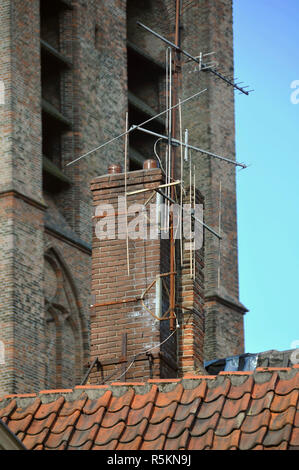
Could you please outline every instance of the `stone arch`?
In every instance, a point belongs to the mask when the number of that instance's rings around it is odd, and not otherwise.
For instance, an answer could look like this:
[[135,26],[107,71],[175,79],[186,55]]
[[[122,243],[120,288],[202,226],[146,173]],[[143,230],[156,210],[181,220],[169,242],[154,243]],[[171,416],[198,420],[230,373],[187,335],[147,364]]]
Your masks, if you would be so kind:
[[78,292],[74,281],[69,269],[58,249],[48,245],[44,257],[45,262],[44,275],[44,294],[45,300],[44,323],[44,346],[43,350],[45,357],[45,388],[70,388],[80,383],[83,373],[84,364],[87,359],[86,352],[87,354],[85,341],[86,331],[85,322],[81,310]]

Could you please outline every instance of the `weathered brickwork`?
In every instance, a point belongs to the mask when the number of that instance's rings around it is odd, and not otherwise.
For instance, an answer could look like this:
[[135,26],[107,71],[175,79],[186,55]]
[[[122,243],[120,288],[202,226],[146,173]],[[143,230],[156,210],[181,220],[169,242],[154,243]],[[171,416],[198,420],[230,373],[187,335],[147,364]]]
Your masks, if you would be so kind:
[[44,301],[42,284],[43,274],[43,208],[32,205],[12,192],[1,195],[0,199],[1,241],[1,275],[1,297],[0,308],[1,338],[5,346],[5,364],[0,366],[1,370],[0,381],[1,393],[13,390],[23,390],[28,392],[33,389],[38,389],[43,382],[43,355],[39,354],[43,336],[43,313]]
[[[222,238],[219,258],[219,246],[217,238],[205,230],[205,289],[206,303],[205,308],[206,324],[215,324],[214,329],[207,328],[205,339],[205,360],[242,353],[244,349],[243,335],[243,316],[246,310],[239,301],[238,258],[235,167],[231,165],[193,152],[193,160],[197,167],[196,175],[197,185],[205,199],[205,222],[217,231],[221,231]],[[195,66],[190,63],[185,66],[183,77],[183,96],[191,95],[198,89],[208,89],[199,99],[189,103],[184,110],[183,119],[189,131],[192,144],[235,160],[234,90],[207,72],[196,73]],[[232,0],[200,0],[195,8],[186,13],[183,34],[183,46],[195,55],[216,51],[212,59],[218,62],[220,70],[224,70],[227,76],[234,77],[233,51]],[[188,34],[188,24],[196,26],[197,35]],[[224,332],[230,330],[230,334]]]
[[[52,2],[59,7],[58,22],[43,19],[40,4],[47,0],[2,0],[0,7],[0,79],[5,84],[5,104],[0,106],[0,211],[0,263],[1,269],[0,320],[5,348],[6,364],[0,366],[1,375],[0,384],[6,393],[26,392],[50,386],[72,386],[74,377],[77,383],[83,378],[90,355],[90,339],[105,332],[106,325],[97,326],[90,320],[91,284],[92,196],[89,183],[95,178],[106,173],[109,162],[124,162],[124,139],[120,139],[70,166],[66,164],[124,131],[126,114],[129,108],[128,83],[132,84],[134,93],[156,112],[165,109],[165,81],[163,71],[165,63],[165,47],[161,42],[136,26],[138,19],[173,40],[173,9],[170,1],[80,0]],[[218,267],[219,253],[217,240],[205,230],[205,347],[204,358],[209,359],[243,352],[243,308],[238,299],[238,273],[235,172],[233,166],[193,153],[196,170],[197,187],[205,197],[205,221],[218,231],[220,202],[219,189],[221,179],[221,228],[222,232],[220,282]],[[193,64],[183,64],[181,99],[207,86],[208,92],[183,107],[183,128],[188,127],[191,143],[229,157],[234,157],[234,99],[232,89],[206,73],[198,74]],[[216,50],[221,68],[233,76],[232,19],[232,0],[200,0],[184,13],[182,34],[183,46],[195,55]],[[78,321],[75,330],[68,322],[63,333],[50,321],[45,335],[46,300],[43,286],[48,274],[49,287],[55,280],[44,260],[49,249],[58,257],[62,272],[66,273],[65,290],[69,284],[76,307],[73,312]],[[59,169],[69,180],[65,185],[55,175],[51,188],[45,188],[45,174],[43,156],[43,98],[50,102],[68,123],[61,132]],[[161,64],[138,88],[131,69],[128,78],[127,39]],[[48,77],[43,78],[42,60],[48,53],[40,46],[41,38],[64,57],[68,64],[61,66],[59,90]],[[45,350],[49,350],[55,335],[65,336],[66,350],[57,348],[50,361],[45,359]],[[174,371],[163,362],[159,372],[164,376],[173,376]],[[168,336],[166,321],[157,335],[161,341]],[[75,361],[72,357],[78,331],[79,352]],[[152,147],[144,138],[147,157],[153,157]],[[173,337],[170,342],[175,350],[177,338]],[[170,353],[168,363],[176,359]],[[163,345],[161,352],[168,354]],[[25,356],[28,365],[22,364]],[[168,258],[161,261],[168,265]]]
[[[129,273],[128,269],[126,231],[125,206],[119,204],[119,197],[125,197],[125,176],[123,173],[98,178],[91,183],[95,213],[93,239],[92,278],[92,290],[94,298],[94,305],[91,316],[91,361],[98,357],[100,363],[98,372],[94,371],[91,376],[91,383],[97,383],[116,371],[116,375],[121,375],[120,360],[124,354],[122,347],[123,334],[127,334],[126,358],[132,358],[139,354],[138,359],[126,374],[126,378],[139,379],[164,376],[163,371],[165,367],[161,358],[161,350],[159,346],[146,357],[146,351],[160,343],[160,322],[153,317],[147,309],[156,314],[155,305],[156,286],[152,283],[161,272],[161,264],[167,255],[166,250],[162,253],[160,239],[150,239],[150,222],[146,220],[147,239],[143,239],[141,234],[135,241],[134,229],[131,224],[135,214],[128,216]],[[128,173],[127,190],[129,192],[158,187],[162,182],[162,171],[153,169]],[[101,208],[101,204],[110,204],[117,215],[115,226],[115,239],[101,239],[101,228],[108,220],[100,218],[108,214]],[[127,197],[129,213],[133,212],[132,204],[145,204],[151,193],[146,192]],[[144,298],[144,307],[139,299],[147,289],[149,289]],[[172,351],[172,362],[176,363],[176,351]],[[173,377],[177,374],[173,371],[169,376]],[[110,219],[114,223],[113,212]],[[170,334],[168,325],[166,334]],[[154,197],[150,203],[156,202]],[[162,247],[167,249],[167,243]],[[150,218],[150,211],[146,213]],[[113,228],[111,224],[109,234]],[[139,216],[145,218],[145,214]]]
[[[163,232],[157,232],[155,238],[150,238],[150,230],[154,230],[157,210],[161,211],[160,223],[163,230],[163,214],[156,195],[151,199],[152,206],[137,216],[146,218],[146,239],[141,238],[145,232],[137,225],[139,234],[137,239],[132,224],[136,215],[131,204],[144,205],[149,199],[151,192],[142,192],[127,197],[128,213],[128,253],[127,249],[125,208],[118,198],[125,195],[125,173],[96,178],[91,185],[93,194],[94,218],[92,268],[92,288],[94,304],[91,317],[91,364],[97,357],[99,362],[92,371],[90,380],[92,384],[107,379],[113,374],[113,380],[122,374],[121,361],[126,356],[128,366],[137,354],[136,361],[126,374],[126,378],[142,380],[146,378],[171,377],[181,376],[188,372],[198,371],[203,365],[204,316],[203,305],[203,248],[192,253],[193,273],[190,279],[190,251],[184,246],[184,258],[182,268],[178,257],[176,266],[177,302],[177,332],[171,333],[169,320],[160,321],[149,312],[157,316],[156,306],[159,301],[156,290],[160,275],[167,274],[161,278],[161,301],[162,307],[158,317],[162,317],[169,309],[169,264],[170,238],[163,239]],[[158,187],[163,181],[161,169],[151,169],[129,172],[127,178],[127,193]],[[123,349],[123,334],[127,334],[127,350]],[[198,192],[196,202],[201,205],[203,201]],[[157,346],[146,356],[144,352]],[[162,287],[166,281],[167,289]],[[141,210],[136,206],[136,211]]]
[[[183,247],[183,261],[179,273],[177,281],[178,289],[178,318],[180,326],[178,334],[179,338],[178,361],[180,372],[182,376],[188,373],[203,372],[204,354],[205,325],[204,310],[204,246],[198,247],[195,246],[196,250],[192,250],[190,255],[189,240],[184,240]],[[199,191],[196,191],[195,199],[195,203],[203,207],[205,202]],[[203,240],[203,226],[197,223],[197,235],[200,244]],[[186,192],[185,201],[186,205],[190,200],[190,189]]]

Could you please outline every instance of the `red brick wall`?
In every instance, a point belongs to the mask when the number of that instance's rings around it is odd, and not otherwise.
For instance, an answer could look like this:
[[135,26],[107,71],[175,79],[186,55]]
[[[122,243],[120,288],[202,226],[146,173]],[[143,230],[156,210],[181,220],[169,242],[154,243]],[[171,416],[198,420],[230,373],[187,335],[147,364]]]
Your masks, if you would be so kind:
[[[120,303],[125,299],[131,299],[142,295],[161,271],[161,253],[160,240],[135,240],[129,239],[130,274],[128,274],[126,240],[98,240],[95,228],[100,219],[95,219],[93,234],[92,281],[92,291],[94,295],[94,305],[110,303],[112,305],[96,306],[91,311],[91,362],[96,356],[104,366],[98,373],[94,371],[91,376],[91,382],[97,383],[119,368],[119,360],[122,355],[122,335],[127,332],[127,356],[130,358],[160,343],[160,325],[143,307],[140,301],[125,303]],[[125,180],[124,173],[96,178],[91,185],[94,209],[104,203],[112,204],[116,211],[118,210],[118,196],[123,196],[125,189],[124,184]],[[162,180],[162,171],[153,169],[128,173],[127,188],[128,192],[144,188],[153,188],[159,186]],[[143,360],[134,364],[126,374],[126,378],[137,379],[143,379],[151,377],[160,377],[162,366],[159,356],[160,347],[153,351],[154,360],[153,364],[143,356]],[[132,203],[144,204],[151,193],[147,192],[128,197],[128,208]],[[155,313],[155,285],[144,298],[145,305]],[[123,219],[119,230],[124,234],[126,226]],[[113,376],[114,380],[120,375],[121,370]],[[115,364],[104,365],[106,361],[111,361]],[[116,228],[116,235],[118,231],[118,222]],[[133,219],[129,217],[128,223]]]
[[[84,325],[83,344],[85,359],[89,354],[88,331],[91,277],[90,260],[92,201],[89,182],[95,177],[105,173],[111,154],[118,162],[123,160],[123,139],[119,140],[76,164],[62,169],[72,181],[70,188],[51,196],[42,193],[42,163],[40,44],[39,0],[2,0],[0,12],[0,78],[5,84],[5,105],[0,105],[0,155],[1,159],[0,190],[3,195],[12,192],[23,194],[23,208],[10,211],[11,197],[2,199],[0,230],[1,243],[0,260],[2,285],[6,287],[0,294],[1,318],[9,319],[7,326],[10,336],[8,350],[12,348],[12,340],[22,352],[23,330],[26,325],[32,357],[39,357],[41,349],[39,323],[44,314],[43,279],[43,262],[47,239],[60,250],[76,285]],[[124,130],[127,107],[127,54],[126,1],[73,0],[73,10],[66,10],[60,28],[60,52],[73,63],[73,68],[64,72],[61,110],[72,123],[72,129],[65,133],[62,140],[63,154],[63,165],[120,133]],[[211,235],[206,234],[205,267],[205,292],[210,295],[206,308],[206,329],[205,354],[207,359],[243,351],[243,324],[242,307],[238,306],[238,276],[235,173],[233,169],[201,156],[195,156],[198,163],[197,185],[206,197],[206,221],[216,229],[218,224],[219,180],[221,176],[223,191],[223,225],[224,237],[221,267],[221,290],[217,291],[217,244]],[[234,153],[234,106],[232,90],[206,74],[197,74],[190,63],[183,67],[183,98],[208,85],[209,92],[198,101],[189,102],[183,110],[184,127],[189,127],[192,143],[229,156]],[[224,69],[233,74],[232,23],[231,0],[195,1],[195,10],[184,16],[183,45],[192,53],[216,50]],[[160,61],[164,61],[164,45],[137,27],[135,22],[138,18],[169,37],[173,33],[171,13],[160,0],[148,4],[148,8],[140,9],[140,1],[131,2],[128,36],[130,40]],[[20,392],[40,387],[42,372],[36,368],[25,367],[18,378],[19,369],[14,369],[9,361],[9,368],[3,372],[7,392]],[[35,220],[24,227],[18,220],[20,210]],[[160,99],[157,109],[164,110],[163,77],[159,83]],[[167,337],[168,327],[163,324],[159,333],[160,340]],[[26,256],[26,246],[36,247],[32,257]],[[168,375],[173,372],[163,363],[162,374]],[[146,103],[153,105],[152,96],[145,91]],[[46,196],[48,208],[43,216],[43,200]],[[27,325],[27,316],[22,314],[30,310],[31,323]]]
[[[169,240],[154,239],[140,240],[132,240],[129,233],[129,253],[130,273],[128,274],[126,240],[113,239],[99,240],[99,229],[96,224],[103,223],[103,219],[94,218],[92,269],[92,291],[94,295],[94,304],[91,315],[91,362],[97,357],[100,362],[98,369],[94,368],[90,379],[91,383],[99,383],[115,372],[111,380],[118,378],[122,373],[119,362],[122,355],[122,335],[127,332],[127,357],[131,358],[166,340],[164,344],[153,351],[152,365],[142,355],[143,360],[135,363],[129,370],[125,378],[142,380],[151,377],[172,377],[190,372],[194,372],[202,366],[203,358],[204,322],[203,315],[203,249],[195,251],[195,279],[190,280],[189,269],[189,251],[185,251],[183,268],[177,260],[176,275],[177,290],[176,299],[178,305],[176,312],[180,328],[167,340],[171,333],[169,320],[159,322],[144,308],[138,299],[160,273],[169,273],[169,255],[170,245]],[[96,178],[91,185],[96,215],[106,215],[98,209],[101,204],[112,204],[115,211],[119,210],[117,198],[125,192],[125,174],[117,174]],[[153,169],[127,173],[127,192],[156,187],[162,182],[161,170]],[[155,314],[155,297],[156,287],[154,284],[143,300],[148,308]],[[128,197],[128,207],[133,203],[144,204],[152,192],[145,192]],[[165,289],[162,296],[162,314],[169,308],[169,297]],[[125,233],[124,218],[121,227],[121,233]],[[138,297],[136,301],[125,303],[125,299],[134,299]],[[169,290],[169,275],[165,279]],[[203,202],[198,193],[197,203]],[[119,228],[116,223],[116,235]],[[128,217],[129,225],[132,218]],[[151,202],[155,201],[156,195]]]
[[[204,247],[203,245],[190,254],[190,250],[186,246],[187,241],[184,241],[183,248],[183,261],[179,276],[178,282],[179,288],[178,299],[179,323],[180,321],[179,337],[178,362],[181,375],[203,371],[204,353],[204,338],[205,334],[204,315],[204,277],[203,273],[204,267]],[[203,205],[203,196],[196,190],[196,204]],[[203,227],[199,223],[197,230],[200,239],[203,234]],[[189,191],[186,191],[185,201],[190,202]]]

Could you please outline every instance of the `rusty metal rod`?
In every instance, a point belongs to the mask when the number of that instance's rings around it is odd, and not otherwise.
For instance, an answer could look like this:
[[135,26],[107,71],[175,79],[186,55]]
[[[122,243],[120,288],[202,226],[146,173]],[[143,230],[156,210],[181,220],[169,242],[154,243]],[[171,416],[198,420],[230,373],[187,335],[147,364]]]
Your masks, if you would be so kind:
[[92,305],[91,304],[91,308],[94,308],[107,306],[116,305],[120,304],[137,302],[141,300],[141,298],[139,297],[134,297],[136,298],[131,298],[118,300],[109,302],[99,303]]

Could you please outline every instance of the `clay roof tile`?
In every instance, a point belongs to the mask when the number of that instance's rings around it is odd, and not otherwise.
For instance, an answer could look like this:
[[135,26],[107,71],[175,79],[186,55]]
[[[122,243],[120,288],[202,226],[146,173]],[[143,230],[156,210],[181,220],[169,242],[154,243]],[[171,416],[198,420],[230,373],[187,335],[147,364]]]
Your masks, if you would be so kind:
[[217,377],[188,377],[178,380],[157,380],[146,383],[119,383],[107,386],[92,386],[76,387],[74,392],[69,390],[43,391],[38,395],[13,396],[2,399],[0,403],[0,416],[29,449],[131,450],[222,449],[299,449],[299,368],[285,370],[259,369],[252,374],[230,372]]

